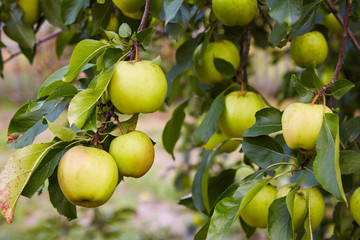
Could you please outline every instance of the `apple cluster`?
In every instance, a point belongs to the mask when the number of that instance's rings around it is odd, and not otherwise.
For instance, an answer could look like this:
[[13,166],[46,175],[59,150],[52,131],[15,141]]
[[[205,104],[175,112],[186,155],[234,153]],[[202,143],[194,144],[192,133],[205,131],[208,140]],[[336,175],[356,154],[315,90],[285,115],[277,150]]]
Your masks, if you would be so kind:
[[290,183],[283,186],[277,191],[276,187],[269,185],[264,186],[246,206],[240,213],[241,218],[250,226],[258,228],[266,228],[268,224],[268,214],[269,208],[275,199],[286,197],[290,191],[296,187],[296,192],[293,201],[293,211],[291,215],[293,228],[294,232],[298,231],[303,224],[307,216],[310,215],[311,228],[313,232],[320,224],[323,218],[325,211],[325,204],[324,199],[320,191],[315,187],[311,189],[295,186],[295,183]]
[[[114,192],[116,187],[123,177],[130,177],[137,178],[141,177],[148,172],[153,163],[155,154],[152,140],[145,133],[138,131],[132,131],[119,136],[112,140],[109,149],[109,153],[103,150],[96,148],[81,146],[76,146],[68,150],[62,158],[59,164],[58,171],[58,182],[63,193],[68,200],[75,205],[86,207],[97,207],[108,201]],[[164,74],[160,67],[151,61],[142,60],[137,62],[133,61],[121,61],[117,63],[108,88],[110,99],[119,112],[124,114],[147,113],[152,113],[159,109],[162,105],[166,97],[167,85],[166,79]]]

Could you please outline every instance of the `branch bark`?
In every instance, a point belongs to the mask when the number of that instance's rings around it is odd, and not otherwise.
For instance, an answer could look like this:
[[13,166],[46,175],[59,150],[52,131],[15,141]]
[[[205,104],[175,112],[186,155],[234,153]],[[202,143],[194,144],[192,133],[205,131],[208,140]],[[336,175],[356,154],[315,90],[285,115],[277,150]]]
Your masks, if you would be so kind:
[[273,28],[272,23],[270,18],[265,11],[263,6],[258,2],[258,6],[259,12],[260,12],[262,16],[266,21],[269,26],[270,30],[274,29]]
[[[241,48],[240,52],[241,58],[241,64],[238,70],[237,71],[237,75],[242,83],[244,83],[248,90],[249,88],[247,76],[247,72],[246,70],[248,59],[250,49],[251,37],[251,27],[253,23],[253,21],[249,24],[248,24],[246,29],[245,36],[241,38],[240,43]],[[245,38],[246,43],[244,51],[243,49],[243,44],[244,39]]]
[[325,93],[337,80],[344,62],[345,52],[346,39],[349,33],[348,29],[350,14],[351,14],[352,0],[347,0],[346,5],[345,17],[344,20],[342,37],[341,46],[338,59],[333,77],[330,83],[326,85],[318,92],[314,98],[313,102],[319,97],[323,97]]
[[[334,15],[341,25],[345,28],[344,23],[344,21],[341,16],[335,4],[330,0],[324,0],[324,1],[328,6],[330,10]],[[360,45],[355,36],[353,32],[348,28],[347,27],[347,31],[349,38],[352,42],[355,48],[360,55]]]

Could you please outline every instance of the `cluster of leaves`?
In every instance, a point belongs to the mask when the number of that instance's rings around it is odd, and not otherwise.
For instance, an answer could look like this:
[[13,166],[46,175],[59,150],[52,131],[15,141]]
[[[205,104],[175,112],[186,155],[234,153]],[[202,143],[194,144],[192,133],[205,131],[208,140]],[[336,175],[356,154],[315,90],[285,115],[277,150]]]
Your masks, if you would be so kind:
[[[13,21],[21,27],[4,32],[18,43],[23,53],[31,60],[35,53],[35,33],[45,19],[63,30],[57,39],[56,52],[59,57],[65,44],[78,42],[68,66],[63,67],[48,77],[39,90],[38,99],[27,103],[18,110],[11,121],[8,132],[12,141],[9,146],[20,149],[14,154],[0,174],[0,210],[10,223],[20,194],[29,197],[42,190],[45,180],[49,179],[50,200],[60,213],[71,219],[76,218],[76,208],[65,199],[58,185],[55,170],[61,157],[69,147],[78,142],[90,145],[94,136],[102,126],[101,120],[112,108],[108,105],[106,90],[116,62],[125,59],[132,51],[131,45],[135,36],[145,51],[150,47],[155,31],[152,27],[136,33],[139,22],[119,14],[120,27],[118,33],[106,31],[109,43],[98,41],[101,27],[105,27],[114,8],[113,3],[108,0],[101,4],[94,1],[42,1],[43,16],[34,30],[21,25],[21,13],[7,21],[6,26]],[[326,114],[317,143],[316,152],[306,153],[292,150],[287,147],[281,132],[281,111],[273,107],[262,97],[268,107],[256,113],[256,122],[244,135],[242,142],[243,165],[248,165],[256,171],[239,182],[235,177],[240,165],[227,166],[218,160],[225,157],[218,154],[220,147],[210,152],[203,151],[201,162],[186,169],[196,171],[192,187],[192,194],[181,199],[179,203],[208,215],[209,219],[196,235],[195,239],[222,239],[238,219],[248,237],[257,230],[249,226],[239,217],[241,211],[265,185],[283,175],[293,173],[291,181],[308,188],[320,185],[326,198],[340,201],[335,208],[333,220],[324,221],[316,234],[322,240],[327,224],[335,224],[334,237],[342,239],[348,237],[352,218],[345,209],[347,199],[345,194],[351,192],[359,183],[356,173],[360,171],[359,156],[360,117],[355,117],[355,112],[360,106],[360,85],[357,81],[359,56],[349,42],[343,70],[345,78],[337,81],[327,92],[327,101],[334,109],[338,108],[338,114]],[[250,31],[255,46],[261,48],[277,47],[282,49],[281,57],[288,53],[284,46],[293,38],[315,29],[327,34],[327,30],[320,25],[322,17],[330,11],[322,1],[289,1],[273,0],[259,1],[261,9],[270,15],[259,15],[248,27],[230,27],[222,25],[216,18],[211,10],[211,5],[207,0],[183,1],[162,0],[161,35],[184,41],[176,50],[176,63],[167,74],[169,90],[166,103],[170,105],[182,101],[175,109],[163,132],[163,146],[175,158],[175,146],[182,144],[179,148],[187,159],[191,150],[207,142],[218,129],[217,120],[224,110],[226,92],[241,88],[236,75],[232,83],[209,86],[202,83],[193,73],[192,55],[201,43],[204,50],[209,42],[227,38],[238,45],[242,59],[241,66],[251,68],[251,57],[247,63],[248,45],[245,35]],[[302,101],[309,101],[323,86],[313,63],[299,71],[294,68],[286,74],[277,94],[279,102],[289,98],[298,98]],[[294,207],[288,204],[294,197],[295,191],[289,195],[274,202],[269,211],[268,232],[273,239],[294,239],[294,232],[290,223]],[[99,136],[100,147],[107,149],[112,138],[118,134],[116,124],[110,122]],[[225,77],[234,76],[237,72],[228,61],[214,59],[214,65]],[[32,144],[35,137],[49,127],[56,137],[51,143]],[[311,216],[309,212],[303,229],[297,233],[296,239],[311,239],[312,233],[308,226]],[[53,123],[68,105],[69,128]],[[360,4],[355,0],[350,27],[358,26]],[[338,48],[330,48],[329,58],[325,64],[332,67],[337,60]],[[184,121],[187,116],[198,118],[201,114],[206,114],[201,124],[197,127]],[[137,114],[122,124],[126,131],[136,126]],[[23,32],[28,34],[26,44],[17,36]],[[22,11],[16,5],[11,4],[11,12]],[[85,72],[87,77],[75,80],[80,72]],[[246,82],[249,89],[261,94],[256,89]],[[295,168],[288,172],[285,165],[290,165]],[[344,8],[345,1],[339,1],[340,7]],[[351,221],[338,221],[345,216]]]

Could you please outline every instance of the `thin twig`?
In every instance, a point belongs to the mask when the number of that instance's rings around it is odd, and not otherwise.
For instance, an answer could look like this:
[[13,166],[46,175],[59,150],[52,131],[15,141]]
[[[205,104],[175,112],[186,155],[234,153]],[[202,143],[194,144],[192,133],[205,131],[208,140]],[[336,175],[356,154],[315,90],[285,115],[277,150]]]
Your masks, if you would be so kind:
[[97,147],[100,140],[100,133],[104,133],[104,131],[108,128],[109,124],[109,122],[114,113],[115,107],[111,102],[110,104],[110,109],[107,111],[105,113],[104,119],[103,119],[101,127],[98,128],[96,132],[92,138],[91,142]]
[[357,221],[353,221],[353,229],[349,236],[348,236],[347,240],[351,240],[353,238],[356,231],[359,227],[359,225],[355,222]]
[[258,2],[258,7],[259,11],[264,19],[265,19],[268,25],[271,30],[273,29],[272,23],[270,18],[265,11],[263,6],[259,3]]
[[323,87],[317,94],[321,97],[323,97],[325,93],[337,80],[344,62],[345,52],[346,39],[349,31],[348,32],[349,18],[351,13],[352,1],[353,0],[347,0],[346,5],[345,17],[344,21],[342,37],[341,46],[338,59],[333,77],[330,83],[324,86]]
[[[330,10],[334,15],[338,21],[343,27],[344,25],[344,21],[341,16],[335,4],[330,0],[324,0],[324,1],[328,6]],[[348,28],[347,27],[347,32],[349,37],[358,53],[360,54],[360,45],[355,36],[353,32]]]
[[[63,32],[64,31],[60,30],[58,31],[53,33],[41,39],[38,42],[37,41],[35,45],[38,46],[43,43],[53,38],[54,38]],[[8,62],[15,57],[21,54],[22,53],[21,50],[18,51],[12,54],[6,59],[3,62],[4,64]]]
[[[139,32],[143,30],[146,26],[147,21],[150,14],[150,12],[151,0],[146,0],[145,7],[145,9],[139,26],[137,32]],[[136,50],[139,45],[139,42],[135,36],[134,39],[132,46],[132,51],[129,57],[129,60],[134,60],[136,56]]]
[[245,36],[246,39],[245,40],[246,42],[245,49],[242,48],[244,38],[241,38],[240,46],[241,46],[240,54],[242,55],[241,58],[241,64],[237,72],[237,76],[239,77],[241,82],[242,82],[246,85],[247,89],[249,89],[247,75],[246,66],[247,68],[248,57],[250,49],[251,37],[251,27],[253,22],[251,22],[251,23],[247,25]]

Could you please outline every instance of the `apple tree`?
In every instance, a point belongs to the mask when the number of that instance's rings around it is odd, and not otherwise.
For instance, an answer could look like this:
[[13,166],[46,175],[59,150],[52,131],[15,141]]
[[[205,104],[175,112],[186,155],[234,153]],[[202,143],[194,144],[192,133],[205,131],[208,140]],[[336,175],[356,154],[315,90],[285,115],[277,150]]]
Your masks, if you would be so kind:
[[[17,43],[21,52],[31,63],[41,42],[34,37],[45,21],[60,29],[47,38],[57,38],[54,55],[61,56],[65,45],[75,45],[69,64],[57,70],[45,79],[38,92],[37,99],[30,100],[16,111],[8,127],[8,147],[19,149],[10,158],[0,173],[0,211],[9,224],[13,221],[17,201],[21,195],[29,198],[43,191],[44,183],[48,180],[50,201],[60,214],[71,220],[76,218],[76,201],[70,200],[60,182],[58,166],[69,151],[83,146],[98,149],[111,155],[119,169],[119,183],[125,176],[136,177],[145,174],[152,164],[151,146],[143,146],[136,137],[133,143],[146,159],[132,155],[131,149],[124,147],[130,140],[124,138],[135,132],[139,114],[150,114],[163,106],[165,110],[174,109],[162,133],[163,146],[175,161],[182,161],[178,153],[183,154],[187,167],[177,178],[188,176],[193,178],[190,193],[179,200],[179,204],[205,215],[207,220],[195,235],[195,239],[223,239],[234,224],[239,224],[248,238],[259,228],[264,228],[270,239],[360,239],[360,209],[360,150],[360,44],[360,0],[309,0],[305,1],[257,0],[83,0],[79,1],[63,0],[0,0],[0,17],[2,32]],[[279,62],[288,62],[290,66],[282,77],[282,83],[273,96],[264,96],[261,87],[255,87],[253,52],[262,51],[274,59],[265,67],[271,69]],[[154,41],[163,41],[174,38],[177,42],[175,64],[165,74],[160,68],[161,58],[145,59]],[[54,140],[46,143],[33,143],[34,138],[48,128],[55,135]],[[64,110],[67,114],[68,126],[59,125],[54,122]],[[14,55],[0,61],[0,75],[6,74],[6,64]],[[121,146],[111,147],[119,139],[124,139]],[[140,167],[146,169],[140,174],[132,173]],[[128,164],[128,159],[141,160],[136,164]],[[196,154],[195,160],[188,161],[191,152]],[[230,161],[230,156],[236,156],[237,161]],[[7,47],[0,41],[1,48]]]

